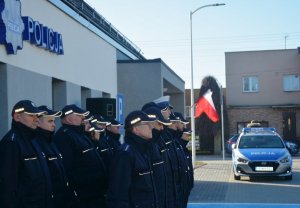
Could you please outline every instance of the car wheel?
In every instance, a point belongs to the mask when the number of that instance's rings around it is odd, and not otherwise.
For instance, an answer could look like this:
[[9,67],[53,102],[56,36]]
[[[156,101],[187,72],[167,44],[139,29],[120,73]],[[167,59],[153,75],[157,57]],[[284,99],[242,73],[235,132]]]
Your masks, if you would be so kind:
[[292,180],[292,175],[288,176],[286,176],[285,179],[288,180]]
[[234,167],[233,169],[234,179],[236,180],[240,180],[240,176],[238,176],[235,174]]
[[240,180],[240,176],[234,175],[234,179],[236,180]]

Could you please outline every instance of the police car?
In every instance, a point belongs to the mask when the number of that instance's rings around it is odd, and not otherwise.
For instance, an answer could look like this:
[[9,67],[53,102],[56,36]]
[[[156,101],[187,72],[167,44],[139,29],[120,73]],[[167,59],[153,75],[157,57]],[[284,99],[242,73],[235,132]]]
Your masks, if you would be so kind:
[[276,176],[285,177],[285,179],[290,180],[292,179],[292,158],[283,141],[274,128],[244,128],[238,139],[236,144],[233,145],[232,154],[233,165],[234,179],[239,181],[241,176]]

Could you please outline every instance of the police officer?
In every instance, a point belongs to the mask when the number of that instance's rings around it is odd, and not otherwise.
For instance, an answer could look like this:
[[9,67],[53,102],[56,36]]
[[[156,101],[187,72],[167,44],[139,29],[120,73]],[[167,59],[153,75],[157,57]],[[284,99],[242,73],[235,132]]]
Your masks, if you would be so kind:
[[109,173],[109,167],[111,163],[112,157],[113,159],[114,152],[113,148],[110,144],[108,140],[108,137],[106,133],[106,128],[110,123],[110,122],[103,118],[101,115],[98,114],[94,116],[94,120],[92,120],[92,121],[97,128],[103,129],[103,131],[101,131],[99,140],[95,141],[94,143],[104,161],[106,168],[108,171]]
[[157,119],[153,123],[151,150],[150,148],[154,179],[157,190],[158,199],[160,207],[170,207],[171,204],[175,205],[175,196],[174,189],[175,191],[174,181],[173,177],[171,164],[168,153],[165,146],[164,142],[161,137],[161,132],[166,124],[166,126],[171,124],[169,120],[164,119],[163,115],[158,107],[149,107],[149,105],[144,105],[143,107],[144,111],[148,116]]
[[61,154],[57,148],[53,141],[55,128],[55,118],[60,117],[62,113],[61,111],[54,111],[47,107],[45,105],[37,107],[41,110],[47,112],[38,118],[38,126],[36,130],[36,136],[34,140],[39,146],[41,151],[40,154],[44,157],[47,162],[50,173],[52,185],[52,196],[53,204],[55,208],[66,208],[70,206],[69,202],[73,200],[68,197],[72,197],[73,192],[69,189],[68,184],[67,177],[63,163]]
[[89,125],[90,127],[88,131],[89,133],[89,137],[94,143],[97,148],[98,142],[99,141],[101,136],[100,135],[102,131],[103,133],[104,129],[101,128],[96,125],[96,121],[98,120],[95,119],[89,122],[90,123]]
[[171,111],[173,108],[174,107],[170,104],[169,99],[170,101],[170,96],[163,96],[153,101],[152,103],[156,103],[155,104],[161,111],[164,117],[164,118],[168,120],[170,116],[171,112]]
[[108,141],[108,142],[114,151],[116,151],[121,144],[120,139],[121,134],[120,133],[120,128],[122,125],[121,123],[114,119],[113,118],[107,126],[106,129],[106,133]]
[[[177,146],[174,141],[176,140],[170,132],[169,133],[170,125],[164,125],[164,127],[162,131],[161,132],[161,136],[163,144],[160,144],[161,147],[166,149],[171,164],[174,183],[174,200],[171,200],[176,204],[169,205],[170,207],[174,207],[178,208],[182,207],[182,200],[181,196],[182,194],[182,190],[180,180],[180,166],[179,162]],[[168,96],[163,96],[153,101],[160,109],[165,119],[170,119],[171,111],[173,107],[169,102],[170,97]]]
[[[182,146],[183,143],[181,142],[180,141],[182,137],[183,133],[182,129],[179,130],[179,128],[184,121],[181,121],[181,117],[177,116],[173,113],[172,112],[170,116],[170,120],[172,123],[168,128],[169,133],[173,139],[173,144],[176,148],[176,155],[178,160],[179,170],[179,179],[180,179],[178,188],[179,194],[179,200],[180,206],[178,207],[187,207],[187,203],[189,194],[191,189],[191,174],[189,165],[187,157],[183,147]],[[176,114],[179,115],[179,113]]]
[[93,115],[89,114],[86,116],[85,117],[83,121],[83,123],[85,127],[85,131],[87,136],[88,136],[90,135],[91,121],[93,121],[94,117]]
[[1,141],[0,144],[0,207],[7,208],[46,208],[51,207],[51,181],[49,171],[45,159],[38,156],[39,147],[33,144],[32,141],[35,136],[35,130],[37,127],[37,118],[46,112],[38,109],[32,101],[28,100],[21,100],[13,106],[12,115],[12,123],[11,128]]
[[107,189],[107,172],[103,161],[91,140],[86,136],[85,129],[83,122],[84,118],[90,113],[73,104],[65,106],[62,110],[62,114],[61,118],[62,126],[55,135],[55,142],[63,157],[64,166],[65,166],[70,185],[72,190],[75,190],[77,197],[78,208],[84,208],[105,207],[105,196]]
[[153,172],[149,152],[149,146],[152,136],[152,130],[150,124],[155,119],[148,117],[143,111],[133,111],[125,118],[125,142],[117,151],[112,162],[110,174],[108,198],[108,208],[134,208],[138,207],[149,208],[157,207],[157,196],[156,189],[153,177]]
[[192,157],[190,152],[187,147],[188,142],[190,141],[191,133],[192,133],[191,130],[187,129],[186,126],[189,122],[189,121],[184,118],[182,114],[178,112],[174,112],[174,115],[180,118],[180,122],[179,122],[177,127],[179,132],[181,132],[178,134],[182,136],[178,139],[178,140],[181,145],[183,148],[185,155],[186,156],[189,168],[188,167],[189,172],[189,176],[190,176],[189,180],[189,185],[190,189],[188,195],[186,199],[187,201],[191,190],[194,186],[194,170],[192,162]]
[[182,137],[181,137],[180,141],[183,147],[183,149],[185,153],[187,159],[189,175],[188,188],[185,193],[184,197],[184,204],[186,204],[188,203],[188,199],[191,191],[194,186],[194,171],[192,163],[192,159],[190,151],[188,150],[186,146],[187,144],[190,140],[191,135],[191,131],[188,129],[184,128],[183,131]]

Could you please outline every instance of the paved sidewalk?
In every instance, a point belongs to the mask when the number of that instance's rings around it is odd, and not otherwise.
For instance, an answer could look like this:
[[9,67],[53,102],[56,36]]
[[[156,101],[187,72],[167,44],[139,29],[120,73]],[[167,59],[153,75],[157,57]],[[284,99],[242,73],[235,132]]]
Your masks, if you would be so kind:
[[[208,207],[212,208],[216,205],[221,207],[234,207],[242,203],[246,203],[249,205],[254,205],[259,204],[268,207],[272,207],[274,204],[279,205],[279,204],[287,206],[294,207],[295,203],[300,208],[300,155],[293,157],[293,180],[289,180],[269,178],[260,178],[252,180],[248,180],[247,177],[240,181],[235,181],[233,175],[231,158],[228,154],[224,161],[221,155],[212,155],[210,156],[197,156],[197,160],[205,163],[206,164],[195,169],[194,174],[195,179],[194,186],[189,199],[189,208],[204,207]],[[227,206],[220,206],[222,204]]]
[[231,158],[227,157],[223,161],[222,156],[218,155],[213,155],[209,156],[197,156],[197,160],[207,163],[205,165],[195,169],[194,175],[195,183],[189,199],[189,203],[198,202],[204,203],[208,203],[212,202],[216,203],[225,201],[225,199],[231,174],[232,173]]

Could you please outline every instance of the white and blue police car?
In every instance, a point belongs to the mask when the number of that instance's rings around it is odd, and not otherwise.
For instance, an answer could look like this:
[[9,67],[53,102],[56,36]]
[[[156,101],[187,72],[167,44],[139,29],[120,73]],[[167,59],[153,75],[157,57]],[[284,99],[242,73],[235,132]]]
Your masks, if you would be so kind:
[[280,136],[276,132],[276,128],[267,128],[243,128],[242,132],[239,137],[236,144],[233,145],[232,154],[233,165],[234,179],[239,181],[241,176],[249,176],[250,178],[254,176],[276,176],[283,177],[288,180],[292,180],[292,158],[289,152]]

